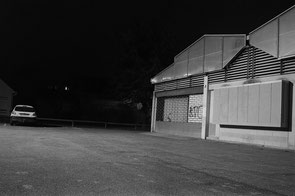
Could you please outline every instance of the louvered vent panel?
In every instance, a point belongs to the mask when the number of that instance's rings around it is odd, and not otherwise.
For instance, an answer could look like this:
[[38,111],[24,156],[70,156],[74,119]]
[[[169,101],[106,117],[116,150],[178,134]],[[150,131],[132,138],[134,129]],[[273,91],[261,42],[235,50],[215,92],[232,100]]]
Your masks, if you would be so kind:
[[156,92],[163,91],[173,90],[185,88],[189,88],[191,84],[191,82],[190,78],[184,78],[186,79],[182,79],[175,81],[171,81],[158,84],[155,85],[155,90]]
[[295,58],[293,58],[291,59],[283,60],[283,72],[284,74],[288,74],[295,73]]
[[281,70],[281,66],[280,61],[276,58],[272,56],[267,53],[255,48],[254,51],[255,52],[254,59],[254,76],[257,77],[273,75],[279,75]]
[[158,92],[159,91],[163,91],[164,89],[164,84],[162,83],[158,84],[156,84],[154,90]]
[[245,79],[247,78],[248,68],[248,48],[246,48],[234,62],[230,65],[229,66],[227,72],[227,76],[226,74],[227,81],[237,80],[241,79]]
[[193,76],[191,79],[191,86],[194,87],[203,86],[204,80],[204,79],[203,75],[199,75],[197,76]]
[[179,80],[176,82],[178,83],[177,86],[178,89],[185,88],[189,88],[191,83],[190,78],[187,78]]
[[168,90],[173,90],[177,89],[177,85],[176,81],[172,81],[170,82],[166,82],[165,84],[165,88],[163,89]]
[[219,70],[221,71],[209,73],[208,75],[208,79],[210,84],[217,83],[225,82],[225,71],[223,70]]

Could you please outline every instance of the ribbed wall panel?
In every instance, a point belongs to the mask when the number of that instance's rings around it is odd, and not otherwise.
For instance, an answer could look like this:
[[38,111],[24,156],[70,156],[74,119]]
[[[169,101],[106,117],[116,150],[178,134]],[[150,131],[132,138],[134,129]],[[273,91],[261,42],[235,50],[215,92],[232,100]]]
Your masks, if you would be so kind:
[[177,89],[177,85],[176,81],[171,81],[173,82],[168,82],[157,84],[155,86],[155,91],[160,91],[173,90]]
[[204,80],[204,76],[203,75],[199,75],[197,76],[192,76],[191,79],[191,86],[194,87],[203,86]]
[[295,58],[290,59],[284,60],[283,61],[283,74],[288,74],[295,73]]
[[224,70],[220,70],[222,71],[215,72],[208,74],[208,81],[210,84],[214,83],[218,83],[225,82],[225,72]]
[[156,92],[163,91],[173,90],[186,88],[202,86],[203,84],[203,75],[197,75],[191,77],[177,80],[168,82],[160,83],[156,84],[154,89]]
[[274,75],[279,75],[281,72],[281,61],[276,58],[263,51],[256,48],[254,48],[254,58],[255,56],[254,63],[254,77],[258,77]]
[[185,78],[187,79],[182,79],[177,81],[177,89],[185,88],[189,88],[191,84],[190,78]]
[[171,81],[173,82],[167,82],[165,86],[165,90],[173,90],[177,89],[177,85],[176,81]]
[[231,81],[235,80],[246,79],[248,74],[248,61],[249,63],[248,54],[248,48],[246,48],[234,62],[233,62],[228,66],[226,76],[226,81]]
[[163,91],[164,89],[164,85],[162,84],[156,84],[154,87],[154,91],[159,92],[159,91]]
[[[218,83],[222,83],[228,81],[234,81],[243,79],[264,77],[283,74],[290,74],[295,73],[295,58],[286,59],[280,60],[265,52],[259,49],[252,46],[244,48],[237,58],[225,69],[209,73],[207,73],[208,79],[210,84]],[[157,84],[155,86],[155,91],[171,90],[192,87],[203,86],[203,80],[204,75],[195,75],[188,78]]]

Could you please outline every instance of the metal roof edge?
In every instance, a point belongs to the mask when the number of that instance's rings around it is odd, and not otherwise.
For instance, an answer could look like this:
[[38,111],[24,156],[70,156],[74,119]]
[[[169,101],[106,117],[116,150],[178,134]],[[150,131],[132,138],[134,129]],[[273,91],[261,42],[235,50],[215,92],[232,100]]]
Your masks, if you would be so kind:
[[286,10],[276,16],[265,23],[261,25],[255,29],[250,32],[249,35],[254,33],[256,31],[260,29],[270,23],[277,19],[281,16],[283,15],[294,8],[295,8],[295,5],[292,6]]
[[12,92],[13,94],[17,94],[17,92],[10,87],[4,80],[0,78],[0,81],[6,85]]
[[174,60],[184,52],[194,45],[196,43],[202,39],[206,37],[219,37],[217,36],[224,37],[239,36],[245,36],[245,37],[248,35],[244,34],[205,34],[199,38],[195,41],[180,52],[175,56],[174,55]]
[[151,83],[154,84],[156,84],[152,82],[153,79],[164,72],[169,68],[173,66],[174,65],[174,61],[173,63],[169,65],[169,66],[165,68],[161,71],[151,78]]
[[174,57],[174,61],[175,59],[175,58],[179,56],[189,48],[196,43],[205,37],[205,35],[203,35],[195,41],[184,49],[176,55]]
[[287,55],[279,57],[277,58],[280,60],[289,59],[290,58],[294,58],[295,56],[295,54],[290,54],[292,55]]

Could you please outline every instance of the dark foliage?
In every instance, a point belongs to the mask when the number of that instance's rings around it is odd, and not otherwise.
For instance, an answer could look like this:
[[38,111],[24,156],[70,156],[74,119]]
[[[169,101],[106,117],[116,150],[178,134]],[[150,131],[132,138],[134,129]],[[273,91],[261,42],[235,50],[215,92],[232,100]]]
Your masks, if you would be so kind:
[[144,110],[148,111],[151,104],[151,100],[153,88],[150,82],[150,79],[166,67],[173,62],[173,56],[175,53],[175,49],[173,43],[173,39],[174,35],[166,30],[155,21],[135,21],[128,29],[117,36],[119,38],[118,42],[120,51],[118,52],[119,56],[117,69],[116,88],[118,95],[121,99],[129,100],[133,103],[143,103],[144,107]]

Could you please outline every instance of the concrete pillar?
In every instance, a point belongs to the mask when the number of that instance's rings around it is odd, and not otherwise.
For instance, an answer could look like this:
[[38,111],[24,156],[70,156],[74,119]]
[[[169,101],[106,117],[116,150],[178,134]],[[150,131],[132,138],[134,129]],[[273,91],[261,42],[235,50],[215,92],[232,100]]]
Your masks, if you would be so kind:
[[156,108],[157,105],[157,99],[154,91],[153,93],[152,108],[151,123],[151,130],[149,131],[153,132],[155,131],[156,115],[157,106]]
[[290,104],[292,104],[292,116],[291,114],[292,118],[290,119],[288,119],[292,121],[291,124],[291,132],[289,132],[288,143],[289,149],[295,150],[295,85],[293,85],[295,84],[291,85],[292,90],[291,91],[292,95],[291,97],[292,99]]
[[209,113],[210,109],[209,104],[209,95],[210,97],[208,82],[208,76],[204,76],[203,100],[203,107],[202,124],[201,137],[202,139],[206,139],[207,136],[208,138],[209,126]]

